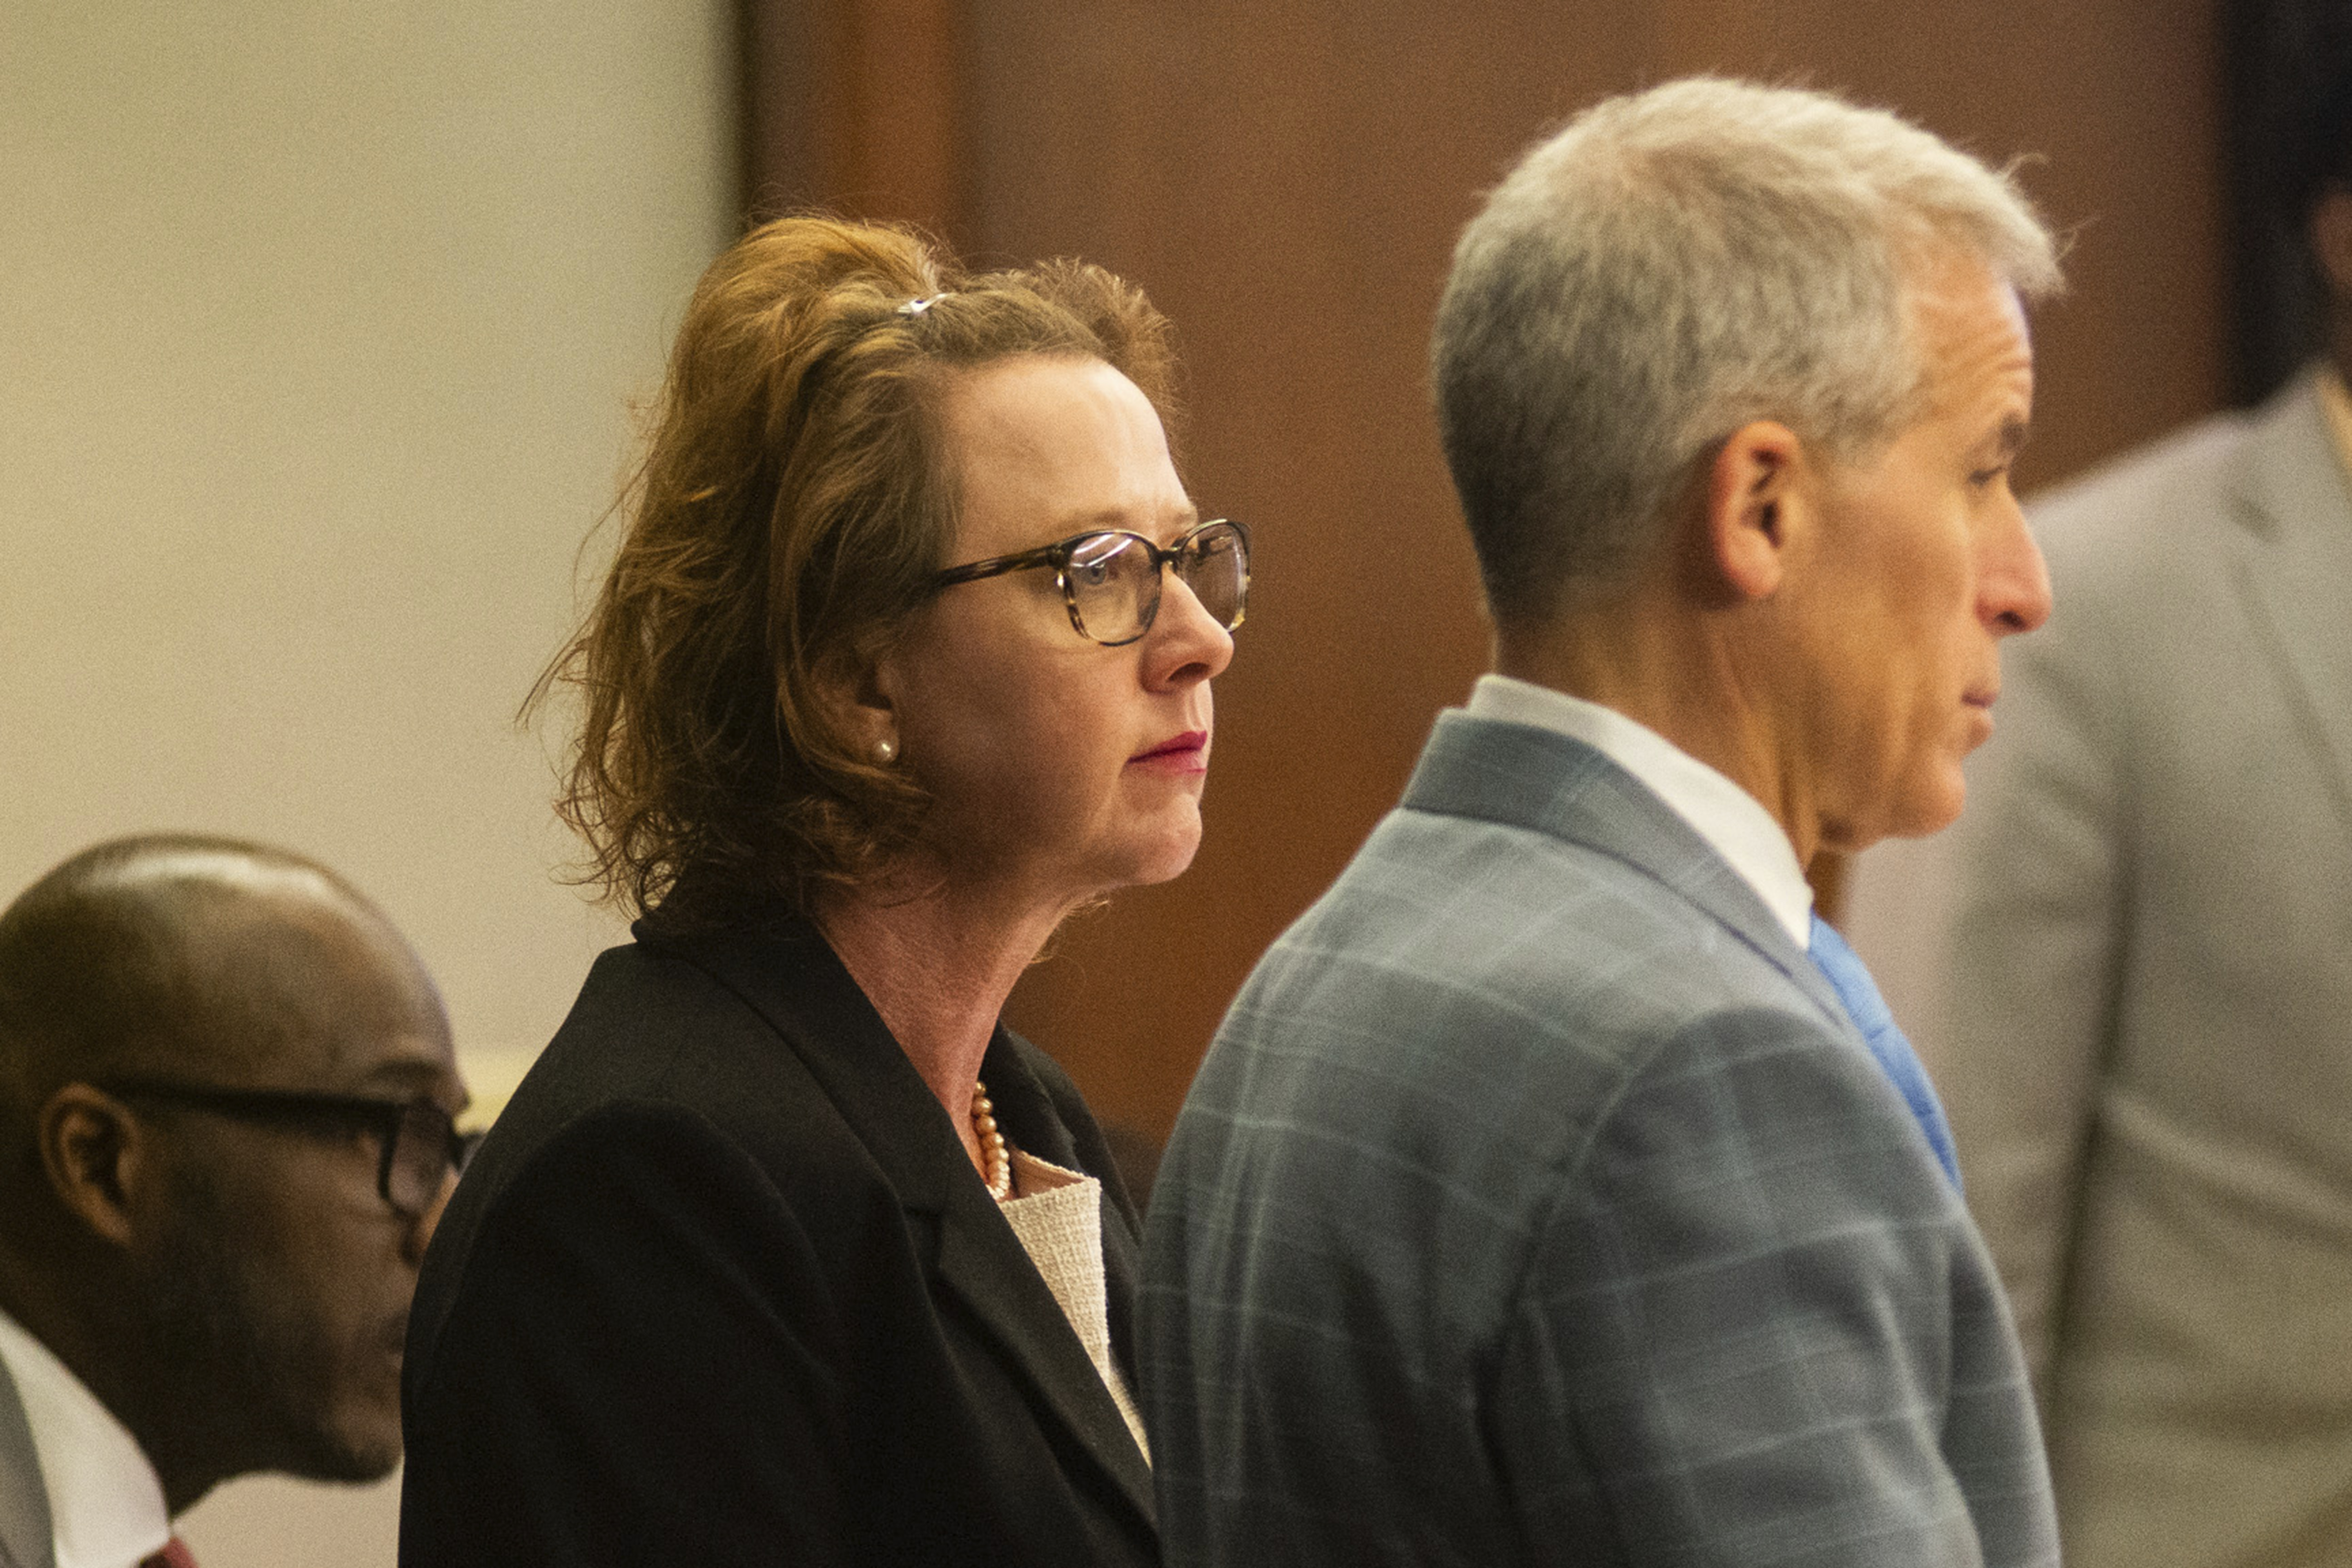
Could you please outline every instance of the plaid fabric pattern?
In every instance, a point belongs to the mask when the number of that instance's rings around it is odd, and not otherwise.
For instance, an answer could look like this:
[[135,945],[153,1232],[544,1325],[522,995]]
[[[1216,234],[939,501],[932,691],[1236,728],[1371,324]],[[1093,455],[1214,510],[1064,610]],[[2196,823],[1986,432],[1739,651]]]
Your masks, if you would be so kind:
[[1229,1014],[1178,1122],[1148,1219],[1143,1374],[1166,1553],[1172,1563],[1996,1564],[2057,1562],[2045,1463],[2008,1311],[1980,1240],[1923,1135],[1821,976],[1748,888],[1679,818],[1601,754],[1561,735],[1453,713],[1443,718],[1404,799],[1332,889],[1269,952]]

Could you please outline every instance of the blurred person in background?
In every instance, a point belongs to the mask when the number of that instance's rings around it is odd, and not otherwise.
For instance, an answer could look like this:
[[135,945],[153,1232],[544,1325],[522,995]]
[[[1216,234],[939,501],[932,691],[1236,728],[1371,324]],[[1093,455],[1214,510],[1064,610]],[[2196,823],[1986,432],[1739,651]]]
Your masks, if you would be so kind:
[[1977,1212],[2009,1288],[2043,1405],[2067,1561],[2080,1568],[2205,1568],[2352,1563],[2352,73],[2339,72],[2287,139],[2281,217],[2302,236],[2326,305],[2324,352],[2262,408],[2210,418],[2038,502],[2033,510],[2062,609],[2054,626],[2018,645],[2002,702],[2002,733],[1975,763],[1971,815],[1959,834],[1938,1040],[1940,1071]]
[[1599,103],[1527,154],[1464,232],[1439,311],[1432,352],[1439,423],[1494,616],[1497,669],[1438,723],[1402,798],[1331,889],[1263,960],[1218,1032],[1161,1165],[1147,1236],[1146,1381],[1168,1558],[1182,1563],[2053,1565],[2048,1479],[2021,1359],[1930,1087],[1860,963],[1814,911],[1801,868],[1816,851],[1939,829],[1961,808],[1961,758],[1989,733],[2001,639],[2048,615],[2047,581],[2006,479],[2032,414],[2032,359],[2021,300],[2058,284],[2051,238],[2010,180],[1896,117],[1819,95],[1700,79]]
[[1194,855],[1213,724],[1210,682],[1229,661],[1248,583],[1243,530],[1198,514],[1171,461],[1161,421],[1172,371],[1166,323],[1134,288],[1076,262],[971,276],[905,231],[795,217],[755,229],[710,267],[689,306],[617,556],[584,628],[560,667],[586,700],[565,810],[596,853],[605,889],[638,913],[635,943],[604,953],[454,1198],[426,1266],[410,1345],[402,1561],[410,1564],[1143,1563],[1157,1561],[1150,1470],[1133,1397],[1137,1219],[1093,1117],[1054,1061],[999,1022],[1006,994],[1065,916],[1119,888],[1176,877]]
[[224,1479],[257,1470],[352,1483],[382,1479],[400,1461],[399,1371],[409,1305],[433,1220],[467,1148],[451,1121],[466,1102],[443,1003],[415,953],[380,911],[327,868],[280,849],[215,837],[148,836],[107,842],[68,859],[0,913],[0,1564],[7,1568],[120,1568],[188,1561],[169,1523]]

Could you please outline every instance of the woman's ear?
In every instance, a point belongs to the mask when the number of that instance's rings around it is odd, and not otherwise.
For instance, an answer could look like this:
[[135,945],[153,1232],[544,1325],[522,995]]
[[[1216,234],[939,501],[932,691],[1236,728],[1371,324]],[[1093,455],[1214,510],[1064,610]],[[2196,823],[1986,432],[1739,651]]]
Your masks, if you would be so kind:
[[1707,558],[1719,580],[1738,597],[1750,601],[1769,598],[1778,591],[1784,574],[1793,512],[1804,504],[1797,490],[1801,446],[1794,432],[1778,422],[1763,420],[1739,426],[1718,448],[1710,463],[1706,489],[1705,528]]
[[121,1101],[87,1084],[70,1083],[58,1089],[41,1108],[36,1122],[42,1163],[53,1190],[65,1208],[97,1236],[118,1246],[130,1246],[134,1236],[141,1184],[152,1173],[155,1152],[145,1129]]
[[897,760],[899,738],[896,702],[897,673],[887,648],[880,640],[862,641],[856,647],[829,652],[814,672],[813,685],[824,710],[824,721],[861,758],[885,767]]

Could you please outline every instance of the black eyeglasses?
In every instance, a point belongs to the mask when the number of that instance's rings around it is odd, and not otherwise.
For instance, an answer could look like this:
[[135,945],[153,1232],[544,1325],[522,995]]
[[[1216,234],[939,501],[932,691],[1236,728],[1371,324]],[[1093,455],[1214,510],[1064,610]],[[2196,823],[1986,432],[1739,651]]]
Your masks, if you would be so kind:
[[1242,523],[1222,519],[1201,522],[1163,549],[1142,535],[1124,531],[1095,531],[1030,551],[975,562],[942,570],[933,579],[936,589],[1033,568],[1049,567],[1055,571],[1074,628],[1081,635],[1108,647],[1125,646],[1144,637],[1155,621],[1161,597],[1162,567],[1170,565],[1211,616],[1230,631],[1244,620],[1249,580],[1249,539]]
[[462,1173],[483,1134],[457,1131],[448,1112],[427,1097],[404,1101],[296,1091],[233,1089],[150,1080],[115,1080],[94,1085],[122,1099],[152,1100],[252,1121],[372,1132],[380,1142],[379,1194],[400,1214],[412,1219],[427,1212],[438,1199],[448,1173]]

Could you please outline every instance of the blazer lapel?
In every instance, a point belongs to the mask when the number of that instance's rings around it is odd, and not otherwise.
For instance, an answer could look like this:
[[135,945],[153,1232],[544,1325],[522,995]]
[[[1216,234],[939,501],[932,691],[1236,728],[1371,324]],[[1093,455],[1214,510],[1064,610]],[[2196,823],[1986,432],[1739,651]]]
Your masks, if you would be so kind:
[[[940,1230],[940,1278],[990,1330],[1024,1369],[1045,1402],[1106,1469],[1147,1521],[1156,1517],[1151,1473],[1101,1378],[1045,1280],[975,1173],[969,1180],[950,1184]],[[1066,1169],[1078,1164],[1073,1142],[1053,1110],[1049,1098],[1013,1050],[1001,1025],[982,1068],[996,1113],[1014,1144]],[[1106,1284],[1109,1286],[1113,1228],[1105,1225]]]
[[2246,444],[2238,489],[2240,531],[2231,542],[2234,579],[2263,653],[2284,681],[2287,697],[2305,739],[2319,753],[2337,807],[2352,829],[2352,500],[2314,377],[2307,376],[2273,404]]
[[19,1396],[5,1365],[0,1363],[0,1568],[51,1568],[53,1562],[52,1527],[45,1489],[30,1430]]
[[[789,1042],[886,1174],[908,1210],[937,1216],[937,1280],[987,1330],[1032,1385],[1047,1417],[1066,1426],[1149,1522],[1154,1519],[1151,1475],[1107,1388],[1043,1278],[967,1160],[955,1127],[855,982],[812,925],[797,916],[780,914],[757,926],[712,936],[668,938],[640,929],[640,938],[705,969],[761,1015]],[[1070,1137],[1001,1026],[983,1064],[983,1079],[1013,1142],[1057,1164],[1075,1163]]]
[[1156,1519],[1150,1471],[1098,1374],[1044,1280],[976,1179],[974,1198],[957,1193],[942,1219],[938,1270],[940,1280],[994,1336],[1021,1366],[1052,1415],[1074,1435],[1147,1522]]
[[1749,885],[1677,814],[1635,778],[1589,744],[1548,730],[1482,718],[1458,710],[1444,713],[1404,795],[1402,805],[1527,827],[1607,854],[1651,876],[1706,912],[1777,968],[1819,1008],[1832,1029],[1859,1037],[1833,989]]
[[1130,1394],[1141,1400],[1134,1304],[1141,1300],[1142,1270],[1139,1234],[1128,1211],[1111,1199],[1106,1178],[1102,1206],[1102,1247],[1107,1287],[1108,1326],[1113,1355],[1126,1379]]
[[1141,1288],[1139,1225],[1116,1162],[1096,1129],[1093,1137],[1082,1143],[1074,1126],[1064,1119],[1058,1099],[1024,1064],[1024,1053],[1043,1054],[1010,1031],[1000,1028],[998,1048],[992,1048],[982,1073],[1003,1120],[1023,1148],[1066,1168],[1092,1173],[1100,1183],[1099,1216],[1111,1350],[1131,1393],[1138,1387],[1134,1310]]

